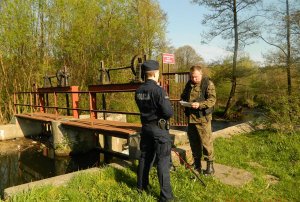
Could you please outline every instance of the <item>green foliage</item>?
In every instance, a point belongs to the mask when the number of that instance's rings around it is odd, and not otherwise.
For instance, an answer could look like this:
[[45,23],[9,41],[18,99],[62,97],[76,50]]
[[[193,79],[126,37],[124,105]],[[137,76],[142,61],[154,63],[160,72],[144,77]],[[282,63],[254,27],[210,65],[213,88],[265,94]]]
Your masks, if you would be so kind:
[[[269,112],[266,115],[266,126],[271,129],[271,128],[282,131],[292,132],[298,124],[299,120],[299,96],[293,96],[289,98],[286,95],[286,76],[285,69],[279,66],[259,67],[252,61],[247,58],[240,58],[238,62],[239,71],[237,71],[237,85],[235,98],[227,118],[235,120],[241,117],[241,113],[245,108],[256,109],[254,108],[265,109]],[[230,60],[225,60],[221,63],[210,65],[213,80],[216,86],[217,96],[217,104],[216,108],[221,108],[225,106],[230,90],[230,80],[231,76],[230,69],[232,64]],[[291,72],[293,79],[292,86],[299,86],[299,74],[295,68]]]
[[186,45],[186,46],[179,47],[179,48],[175,50],[175,59],[177,68],[179,72],[189,71],[190,67],[194,65],[203,63],[203,58],[197,54],[195,50],[190,46]]
[[[166,43],[165,35],[166,25],[166,18],[157,1],[151,0],[142,1],[128,0],[113,0],[109,1],[103,0],[70,0],[42,1],[30,0],[26,1],[16,0],[2,0],[0,4],[0,22],[1,26],[0,33],[0,75],[2,79],[0,85],[0,122],[5,122],[13,112],[12,91],[30,91],[34,82],[41,88],[44,74],[53,75],[65,65],[71,74],[70,85],[78,85],[82,89],[92,84],[98,84],[100,60],[104,62],[105,69],[128,66],[133,56],[137,54],[144,54],[151,58],[161,53]],[[113,78],[113,82],[128,82],[132,74],[118,72],[117,76]]]
[[[171,173],[171,182],[174,194],[178,199],[178,201],[298,201],[300,197],[298,190],[300,179],[300,150],[299,146],[300,140],[300,133],[291,135],[262,131],[238,136],[227,139],[220,138],[215,140],[216,162],[222,164],[239,168],[244,169],[254,175],[254,179],[250,182],[243,186],[239,187],[224,184],[214,177],[208,177],[200,176],[207,186],[203,187],[201,183],[197,180],[191,180],[192,174],[189,170],[182,166],[177,167],[176,171]],[[136,172],[137,166],[133,166],[121,170],[110,167],[105,167],[98,172],[91,174],[82,174],[74,178],[66,186],[54,187],[45,187],[28,191],[17,195],[8,201],[113,201],[156,201],[159,196],[159,185],[156,170],[152,169],[150,173],[150,181],[151,187],[149,192],[138,193],[136,189]],[[273,184],[265,178],[268,174],[278,178],[278,182]]]
[[137,112],[138,112],[138,109],[135,103],[134,93],[130,92],[132,93],[121,93],[111,94],[109,103],[109,109],[117,111]]
[[[258,68],[256,64],[247,57],[241,57],[237,62],[237,69],[236,73],[237,81],[237,86],[235,98],[232,110],[236,110],[234,106],[240,105],[240,106],[244,105],[246,106],[253,107],[256,105],[253,100],[254,97],[257,92],[259,87],[255,88],[252,87],[253,83],[257,81],[257,77],[260,73]],[[216,64],[211,64],[210,67],[211,72],[211,76],[216,86],[217,96],[217,106],[225,106],[231,89],[231,80],[232,74],[231,70],[232,66],[232,62],[229,58],[220,63]]]
[[267,103],[266,109],[268,110],[266,114],[265,115],[264,124],[265,124],[267,128],[275,130],[279,132],[291,133],[296,131],[294,130],[298,128],[299,128],[300,118],[300,101],[299,96],[293,96],[287,97],[283,96],[279,96],[275,98],[271,98]]

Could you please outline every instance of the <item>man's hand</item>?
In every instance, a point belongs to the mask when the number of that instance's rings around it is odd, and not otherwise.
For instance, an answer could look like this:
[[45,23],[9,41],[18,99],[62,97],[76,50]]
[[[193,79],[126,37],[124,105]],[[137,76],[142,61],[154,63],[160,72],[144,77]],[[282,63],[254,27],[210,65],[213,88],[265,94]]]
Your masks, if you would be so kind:
[[199,108],[199,103],[197,102],[193,102],[191,105],[192,108],[197,109]]

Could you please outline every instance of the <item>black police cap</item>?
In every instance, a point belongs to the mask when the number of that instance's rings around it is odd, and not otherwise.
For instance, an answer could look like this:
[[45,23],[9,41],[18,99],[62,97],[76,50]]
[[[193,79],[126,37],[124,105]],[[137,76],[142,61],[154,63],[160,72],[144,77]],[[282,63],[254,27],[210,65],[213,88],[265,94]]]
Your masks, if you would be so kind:
[[157,61],[153,60],[149,60],[145,61],[142,65],[142,69],[146,72],[147,71],[159,70],[159,63]]

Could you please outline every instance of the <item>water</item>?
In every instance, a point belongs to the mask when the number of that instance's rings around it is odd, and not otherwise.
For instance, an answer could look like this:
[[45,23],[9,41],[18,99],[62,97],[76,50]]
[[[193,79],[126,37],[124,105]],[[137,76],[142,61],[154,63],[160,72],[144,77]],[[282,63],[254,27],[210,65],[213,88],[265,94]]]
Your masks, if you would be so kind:
[[82,155],[75,155],[68,157],[58,157],[54,155],[54,151],[42,143],[32,140],[24,138],[20,138],[19,140],[1,142],[1,146],[3,151],[3,145],[10,146],[9,150],[4,153],[0,151],[0,190],[1,198],[3,198],[3,192],[5,188],[39,180],[64,174],[76,171],[93,167],[98,167],[108,161],[104,157],[104,155],[97,150],[94,150]]

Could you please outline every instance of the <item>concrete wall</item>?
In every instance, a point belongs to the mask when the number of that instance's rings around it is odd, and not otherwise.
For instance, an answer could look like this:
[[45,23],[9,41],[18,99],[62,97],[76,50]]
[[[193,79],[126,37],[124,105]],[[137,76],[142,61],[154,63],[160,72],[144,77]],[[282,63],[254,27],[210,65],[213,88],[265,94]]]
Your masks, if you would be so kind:
[[43,129],[44,128],[42,123],[38,121],[21,118],[17,118],[15,124],[12,124],[0,125],[0,141],[3,140],[7,140],[12,139],[29,136],[39,135],[42,133]]
[[13,124],[8,124],[6,125],[0,125],[0,141],[12,139],[20,137],[24,137],[24,136],[21,130],[18,126],[19,125]]
[[[99,143],[101,148],[103,148],[105,147],[110,149],[114,151],[121,152],[124,150],[123,146],[127,144],[127,140],[119,138],[113,137],[106,137],[105,143],[104,140],[104,136],[101,134],[99,134]],[[120,114],[106,113],[105,116],[105,120],[118,121],[123,122],[127,122],[127,119],[125,114]],[[104,114],[102,113],[97,113],[97,115],[98,119],[103,120],[104,118]]]
[[16,125],[20,125],[19,126],[22,132],[25,137],[28,136],[32,136],[41,135],[43,132],[45,128],[43,123],[41,121],[28,119],[24,118],[17,118],[17,120]]
[[95,132],[91,130],[78,128],[74,127],[64,127],[62,126],[60,121],[52,121],[51,123],[52,127],[53,141],[53,146],[55,150],[55,154],[59,156],[67,156],[71,154],[82,153],[88,152],[89,151],[99,146],[98,136]]
[[85,129],[64,127],[62,126],[60,121],[51,121],[50,126],[50,131],[44,131],[49,127],[45,123],[41,121],[22,118],[16,118],[15,124],[0,125],[0,140],[6,140],[18,138],[22,138],[30,136],[40,135],[46,132],[51,132],[53,137],[53,146],[55,150],[55,154],[59,156],[67,156],[73,153],[84,153],[99,146],[98,134],[95,134],[93,131]]
[[[60,121],[51,121],[51,123],[46,123],[41,121],[22,118],[19,117],[15,119],[15,124],[0,125],[0,140],[6,140],[30,136],[40,135],[46,132],[50,132],[53,136],[53,146],[55,150],[55,154],[59,156],[67,156],[73,153],[84,153],[93,149],[99,147],[105,148],[113,151],[121,152],[124,150],[123,146],[127,144],[127,140],[113,137],[106,137],[105,142],[104,141],[104,135],[96,133],[92,130],[84,129],[73,127],[62,126]],[[126,115],[112,114],[108,114],[106,118],[107,120],[111,120],[126,121]],[[83,118],[89,118],[87,117],[80,117]],[[99,118],[101,119],[100,113]]]

